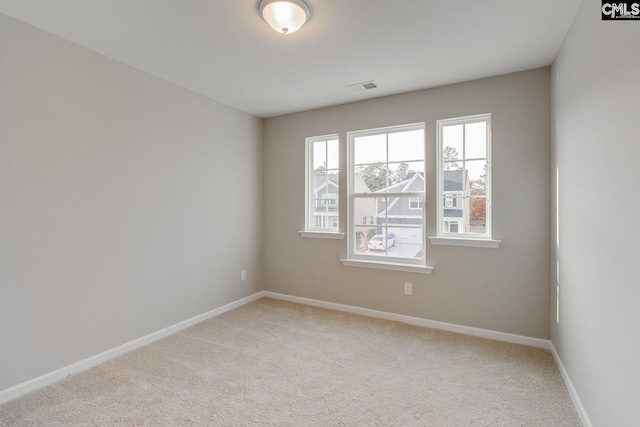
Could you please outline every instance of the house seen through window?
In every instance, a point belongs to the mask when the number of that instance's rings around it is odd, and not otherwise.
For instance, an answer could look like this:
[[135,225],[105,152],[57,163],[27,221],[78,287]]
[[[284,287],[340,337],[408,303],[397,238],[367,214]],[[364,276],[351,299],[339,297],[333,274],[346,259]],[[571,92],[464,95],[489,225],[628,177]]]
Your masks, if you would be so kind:
[[407,262],[419,264],[424,262],[424,239],[425,147],[424,123],[379,129],[354,132],[348,133],[349,147],[349,175],[350,179],[349,198],[349,228],[348,241],[350,258]]

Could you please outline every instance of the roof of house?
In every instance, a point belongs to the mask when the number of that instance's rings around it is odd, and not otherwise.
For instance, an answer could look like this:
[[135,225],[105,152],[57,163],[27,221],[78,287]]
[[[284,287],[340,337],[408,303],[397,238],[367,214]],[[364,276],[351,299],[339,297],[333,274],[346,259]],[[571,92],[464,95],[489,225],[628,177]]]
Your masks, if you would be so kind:
[[[391,186],[377,191],[375,193],[399,192],[408,192],[411,186],[418,178],[422,180],[424,186],[424,178],[422,173],[418,172],[414,172],[409,174],[407,179]],[[396,197],[392,202],[388,204],[384,210],[376,214],[376,216],[382,215],[385,211],[388,212],[398,203],[400,197]]]
[[424,181],[423,173],[419,172],[411,172],[407,175],[407,179],[397,183],[393,184],[390,186],[376,191],[375,193],[400,192],[405,192],[409,191],[410,186],[418,177]]
[[[326,182],[325,175],[313,175],[313,185],[314,193],[318,191],[323,188]],[[337,188],[339,188],[339,180],[337,174],[328,174],[328,181],[332,184]]]
[[463,191],[463,183],[465,180],[468,172],[461,170],[454,170],[452,171],[443,171],[443,191]]

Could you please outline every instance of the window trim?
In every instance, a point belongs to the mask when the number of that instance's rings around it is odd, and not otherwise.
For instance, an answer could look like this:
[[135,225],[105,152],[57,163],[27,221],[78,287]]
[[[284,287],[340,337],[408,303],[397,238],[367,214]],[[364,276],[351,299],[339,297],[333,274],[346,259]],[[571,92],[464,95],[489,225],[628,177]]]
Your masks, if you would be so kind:
[[[501,242],[492,238],[492,161],[491,156],[492,152],[491,148],[492,144],[492,117],[491,113],[484,113],[475,115],[443,119],[436,121],[436,126],[437,134],[436,143],[437,157],[436,161],[437,167],[437,194],[436,198],[437,202],[437,235],[434,237],[430,237],[432,244],[448,244],[461,246],[459,240]],[[448,126],[462,124],[463,125],[481,122],[486,122],[486,155],[485,159],[487,165],[485,187],[486,185],[485,206],[485,234],[469,233],[452,233],[444,232],[444,224],[445,194],[443,186],[444,174],[443,161],[443,127]],[[481,158],[474,158],[466,159],[463,147],[462,160],[465,161],[480,160]],[[463,196],[459,199],[471,198]]]
[[344,233],[340,232],[333,232],[311,231],[298,231],[299,237],[310,238],[335,239],[344,239]]
[[431,244],[436,245],[461,246],[468,247],[491,248],[498,248],[502,242],[501,240],[489,239],[456,238],[452,237],[429,237]]
[[343,266],[378,269],[425,274],[431,274],[434,267],[421,264],[410,264],[395,262],[387,262],[379,260],[359,259],[340,259]]
[[[426,217],[426,173],[427,161],[426,122],[418,122],[403,125],[399,125],[347,132],[346,140],[347,148],[347,258],[341,259],[342,265],[349,266],[385,269],[398,271],[419,272],[430,274],[433,268],[426,265],[427,228]],[[423,173],[424,187],[422,192],[414,192],[398,193],[394,192],[384,193],[354,193],[355,175],[355,168],[353,162],[355,158],[355,137],[383,134],[411,131],[412,130],[422,130],[424,154],[423,163]],[[422,257],[414,259],[397,257],[357,254],[355,248],[355,239],[354,235],[356,222],[354,205],[356,198],[368,198],[387,197],[391,198],[400,197],[419,197],[423,199],[422,214]]]
[[[305,226],[304,231],[300,231],[299,236],[304,237],[337,238],[341,239],[345,234],[340,232],[340,223],[339,218],[337,228],[317,228],[312,220],[315,212],[313,208],[317,202],[314,196],[313,180],[312,176],[313,170],[313,164],[312,166],[313,156],[312,147],[315,142],[326,141],[327,165],[328,163],[328,154],[329,148],[328,141],[333,140],[338,140],[338,150],[339,152],[340,139],[338,134],[323,135],[310,137],[305,138]],[[339,198],[340,187],[338,183],[338,192],[335,199],[316,199],[323,201],[323,206],[336,207],[338,218],[340,213]],[[326,200],[335,200],[334,204],[325,205]],[[330,218],[327,214],[327,224]],[[339,164],[337,170],[339,176]]]

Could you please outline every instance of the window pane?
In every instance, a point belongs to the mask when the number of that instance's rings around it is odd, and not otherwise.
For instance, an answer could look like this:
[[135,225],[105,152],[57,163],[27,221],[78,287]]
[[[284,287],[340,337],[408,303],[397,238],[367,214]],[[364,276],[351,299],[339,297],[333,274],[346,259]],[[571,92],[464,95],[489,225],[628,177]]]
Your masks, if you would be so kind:
[[[468,204],[467,199],[460,197],[454,197],[454,195],[445,195],[445,201],[442,216],[445,227],[443,231],[448,232],[463,233],[464,231],[463,223],[468,216],[468,208],[464,207]],[[456,224],[456,226],[452,228],[450,224]],[[463,193],[456,193],[456,195],[460,195]]]
[[469,161],[465,162],[465,166],[467,170],[469,183],[470,183],[470,193],[473,195],[486,195],[486,161],[482,160],[476,161]]
[[[411,209],[411,203],[416,203],[417,199],[422,203],[423,198],[403,197],[356,198],[354,205],[356,212],[356,253],[371,256],[418,259],[422,257],[423,241],[423,209]],[[374,209],[374,224],[364,224],[363,218],[367,216],[366,212]]]
[[468,226],[469,228],[468,232],[473,233],[484,234],[486,231],[486,198],[482,197],[471,197],[469,204],[469,222]]
[[326,169],[327,165],[326,152],[326,141],[317,141],[313,143],[313,157],[312,161],[314,170],[321,170]]
[[339,204],[338,202],[339,192],[337,176],[325,175],[323,176],[315,176],[316,182],[320,184],[314,188],[313,197],[311,200],[311,210],[310,214],[311,224],[312,228],[321,229],[334,230],[338,229],[338,220]]
[[486,158],[486,122],[469,123],[465,125],[465,158],[469,159],[478,158]]
[[329,184],[328,188],[329,188],[328,192],[339,194],[339,176],[337,172],[338,171],[331,173],[329,173],[327,177]]
[[[386,189],[388,181],[387,179],[388,171],[387,165],[383,163],[376,163],[365,166],[355,166],[355,176],[354,191],[359,192],[374,192]],[[363,191],[357,189],[362,187]]]
[[383,203],[385,198],[366,198],[355,198],[353,208],[355,217],[354,218],[354,224],[358,226],[366,225],[370,226],[375,224],[378,203],[379,204]]
[[355,218],[354,219],[355,225],[354,229],[355,235],[355,252],[359,254],[368,254],[368,242],[374,235],[382,233],[382,229],[377,224],[380,218],[377,218],[377,212],[386,206],[386,197],[367,198],[355,198],[353,206]]
[[313,192],[313,198],[320,198],[322,193],[326,193],[327,189],[327,180],[328,182],[327,174],[324,172],[315,171],[313,177],[313,182],[312,186]]
[[[400,183],[408,184],[408,180],[412,179],[417,172],[420,175],[414,181],[418,185],[411,185],[411,189],[405,191],[424,191],[424,161],[419,162],[409,162],[393,163],[389,164],[390,183],[392,187]],[[390,188],[389,191],[401,191],[405,185],[399,185],[400,189],[396,188]]]
[[335,139],[327,141],[328,147],[328,152],[327,167],[330,169],[339,169],[339,144],[338,139]]
[[361,255],[369,255],[368,245],[370,240],[377,234],[377,228],[369,226],[355,226],[354,231],[355,253]]
[[379,135],[375,135],[356,137],[354,139],[354,157],[356,165],[363,164],[369,164],[377,162],[381,162],[386,163],[387,159],[386,144],[386,134]]
[[394,162],[418,160],[422,160],[424,157],[424,131],[420,129],[410,131],[390,133],[389,136],[389,159],[388,157],[389,162]]
[[453,170],[449,171],[443,171],[442,191],[445,196],[459,195],[463,195],[465,191],[465,181],[466,174],[461,170]]
[[462,159],[463,153],[463,125],[452,125],[443,127],[442,131],[443,143],[443,160],[448,161]]

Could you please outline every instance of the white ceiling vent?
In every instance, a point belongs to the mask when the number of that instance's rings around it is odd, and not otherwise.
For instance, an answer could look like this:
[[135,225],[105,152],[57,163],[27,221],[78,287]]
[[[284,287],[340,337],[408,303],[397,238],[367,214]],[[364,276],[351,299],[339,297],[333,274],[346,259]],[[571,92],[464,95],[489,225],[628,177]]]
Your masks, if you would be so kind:
[[367,82],[363,82],[345,86],[356,92],[367,90],[369,90],[377,88],[377,84],[373,81],[365,81]]

